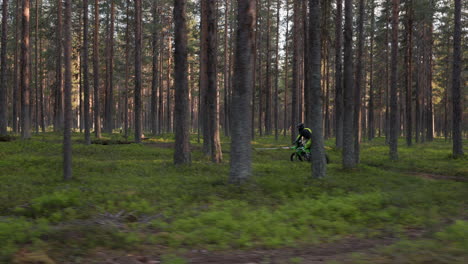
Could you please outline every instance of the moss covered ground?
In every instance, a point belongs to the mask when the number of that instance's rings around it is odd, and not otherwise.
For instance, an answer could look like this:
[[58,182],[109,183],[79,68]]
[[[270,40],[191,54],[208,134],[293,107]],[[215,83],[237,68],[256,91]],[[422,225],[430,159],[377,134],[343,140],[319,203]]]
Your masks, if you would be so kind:
[[[348,261],[358,263],[409,263],[460,263],[468,257],[468,158],[454,160],[450,156],[451,144],[440,139],[408,148],[400,141],[400,161],[393,162],[388,159],[388,147],[382,139],[362,143],[361,165],[356,170],[346,171],[341,168],[340,153],[333,148],[333,141],[327,141],[327,151],[332,161],[328,166],[327,178],[319,180],[311,179],[311,165],[307,163],[289,161],[290,149],[261,150],[265,148],[289,146],[289,139],[283,138],[276,142],[272,137],[257,138],[253,143],[253,162],[254,174],[251,181],[241,187],[227,185],[229,166],[229,140],[223,139],[224,163],[212,164],[201,152],[201,146],[193,136],[193,165],[176,167],[172,164],[173,150],[172,135],[150,138],[143,144],[120,144],[125,140],[116,135],[109,136],[96,144],[84,146],[80,134],[74,135],[73,160],[73,181],[67,182],[62,181],[61,152],[61,137],[57,134],[47,133],[26,141],[0,142],[0,262],[9,263],[30,252],[48,257],[58,263],[89,263],[89,256],[99,250],[115,250],[123,252],[142,252],[149,249],[165,263],[186,263],[186,252],[196,250],[215,252],[234,250],[301,248],[350,239],[378,239],[382,237],[394,237],[396,242],[367,254],[354,254]],[[416,239],[411,237],[411,230],[424,230]],[[290,263],[301,263],[301,258],[292,258]],[[429,252],[422,255],[415,252]]]

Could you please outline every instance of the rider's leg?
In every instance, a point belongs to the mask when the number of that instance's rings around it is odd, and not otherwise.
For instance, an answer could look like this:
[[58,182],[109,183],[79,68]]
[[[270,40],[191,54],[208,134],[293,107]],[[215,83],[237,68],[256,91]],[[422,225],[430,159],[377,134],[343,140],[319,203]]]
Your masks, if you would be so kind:
[[305,145],[305,151],[309,153],[310,153],[310,150],[312,142],[311,140],[308,140]]

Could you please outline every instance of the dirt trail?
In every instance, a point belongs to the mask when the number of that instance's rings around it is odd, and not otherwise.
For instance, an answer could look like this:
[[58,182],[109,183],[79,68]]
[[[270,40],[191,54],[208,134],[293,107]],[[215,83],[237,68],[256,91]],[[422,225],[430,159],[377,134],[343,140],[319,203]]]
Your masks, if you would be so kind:
[[[187,253],[178,255],[190,264],[282,264],[293,263],[310,264],[325,263],[332,260],[343,261],[349,259],[349,254],[354,253],[371,253],[371,249],[395,243],[398,239],[390,237],[381,237],[383,238],[367,239],[349,238],[341,240],[337,242],[321,244],[302,248],[287,248],[267,250],[267,249],[248,250],[220,251],[213,252],[205,250],[192,250]],[[155,264],[162,263],[161,256],[141,253],[141,255],[133,254],[120,255],[115,252],[101,252],[96,254],[90,259],[91,263],[118,264]]]

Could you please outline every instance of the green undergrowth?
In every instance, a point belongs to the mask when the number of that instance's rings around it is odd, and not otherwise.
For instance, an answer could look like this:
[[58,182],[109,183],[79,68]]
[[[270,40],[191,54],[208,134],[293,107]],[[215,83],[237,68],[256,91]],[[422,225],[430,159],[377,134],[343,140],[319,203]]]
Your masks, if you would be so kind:
[[459,220],[440,231],[431,234],[424,238],[413,240],[405,239],[392,245],[381,248],[370,254],[357,254],[345,263],[374,264],[389,264],[393,263],[410,264],[438,263],[443,264],[464,264],[468,258],[468,221]]
[[[438,140],[410,148],[400,147],[400,161],[391,163],[385,153],[389,150],[382,139],[362,144],[362,166],[349,172],[341,169],[340,154],[333,147],[333,141],[327,141],[327,151],[332,160],[326,179],[311,180],[310,164],[289,162],[290,149],[260,150],[264,148],[290,146],[290,139],[281,137],[277,143],[272,137],[256,138],[253,143],[253,164],[254,174],[251,181],[239,188],[226,183],[229,170],[229,146],[227,138],[223,138],[223,164],[213,164],[201,154],[196,135],[192,135],[193,153],[193,165],[177,167],[172,164],[173,150],[173,135],[147,138],[143,144],[101,144],[83,145],[81,136],[74,134],[73,161],[73,180],[65,183],[61,177],[61,141],[58,134],[48,133],[26,141],[0,142],[0,242],[0,261],[8,261],[12,254],[22,248],[40,248],[56,258],[85,255],[87,251],[99,247],[135,250],[141,246],[161,246],[169,249],[192,248],[224,249],[273,248],[304,245],[336,240],[346,236],[371,237],[403,234],[407,228],[433,226],[447,218],[461,216],[465,212],[468,198],[468,184],[464,182],[436,181],[409,175],[402,171],[425,171],[435,167],[438,174],[468,176],[462,160],[449,160],[450,145]],[[127,140],[115,134],[104,135],[103,139],[115,142]]]

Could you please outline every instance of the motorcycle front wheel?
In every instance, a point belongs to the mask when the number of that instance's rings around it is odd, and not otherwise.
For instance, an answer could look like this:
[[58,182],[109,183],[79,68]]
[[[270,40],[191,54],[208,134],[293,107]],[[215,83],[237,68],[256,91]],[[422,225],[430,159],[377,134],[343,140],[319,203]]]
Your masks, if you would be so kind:
[[290,157],[290,160],[293,161],[303,161],[302,157],[296,153],[292,153]]

